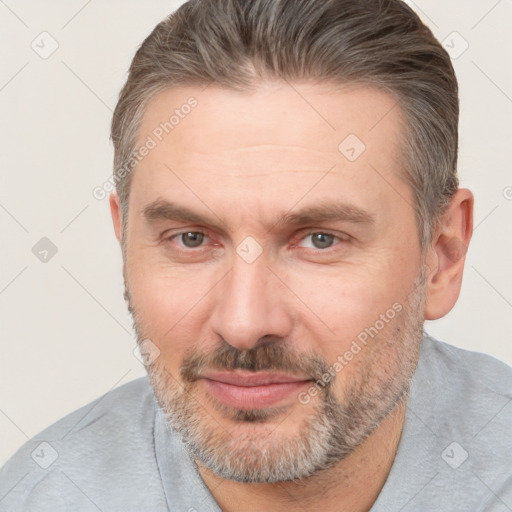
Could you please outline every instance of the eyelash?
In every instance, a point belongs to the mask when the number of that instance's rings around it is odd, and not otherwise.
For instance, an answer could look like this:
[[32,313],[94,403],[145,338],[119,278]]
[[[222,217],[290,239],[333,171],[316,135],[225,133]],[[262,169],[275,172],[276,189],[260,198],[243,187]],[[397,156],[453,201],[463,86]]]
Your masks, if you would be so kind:
[[[347,242],[349,239],[348,235],[344,235],[347,237],[337,235],[328,231],[316,230],[314,231],[310,231],[304,234],[299,238],[299,242],[308,237],[315,234],[320,234],[334,237],[334,238],[339,240],[341,242]],[[191,233],[204,235],[207,238],[209,238],[205,232],[199,231],[187,230],[176,233],[171,236],[164,238],[163,242],[171,241],[179,237],[184,234]],[[317,252],[320,253],[328,253],[335,249],[335,245],[324,249],[305,248],[303,247],[299,248],[299,249]],[[200,249],[205,246],[201,245],[196,248],[186,248],[184,249],[180,248],[180,252],[189,253],[196,252],[195,249]]]

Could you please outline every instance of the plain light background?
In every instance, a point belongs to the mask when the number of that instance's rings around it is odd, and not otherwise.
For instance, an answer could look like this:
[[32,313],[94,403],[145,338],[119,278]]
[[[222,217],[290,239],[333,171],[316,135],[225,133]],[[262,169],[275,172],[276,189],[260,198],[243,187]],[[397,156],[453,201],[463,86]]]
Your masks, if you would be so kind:
[[[107,199],[97,201],[91,193],[111,176],[113,150],[108,138],[111,115],[133,54],[155,25],[183,2],[155,1],[150,2],[85,0],[40,2],[7,0],[0,3],[2,66],[0,73],[1,158],[0,221],[2,236],[2,259],[0,274],[0,305],[2,313],[0,368],[0,465],[28,438],[68,413],[120,385],[145,374],[144,368],[134,354],[135,343],[131,319],[124,303],[120,251],[112,229]],[[468,254],[460,299],[451,313],[439,321],[425,323],[428,333],[460,347],[488,353],[512,365],[512,173],[510,169],[512,133],[512,75],[508,49],[512,47],[512,2],[508,0],[460,0],[454,1],[418,0],[408,2],[451,52],[460,87],[461,106],[459,172],[462,186],[470,188],[476,196],[475,230]],[[32,249],[44,236],[58,249],[43,263]]]

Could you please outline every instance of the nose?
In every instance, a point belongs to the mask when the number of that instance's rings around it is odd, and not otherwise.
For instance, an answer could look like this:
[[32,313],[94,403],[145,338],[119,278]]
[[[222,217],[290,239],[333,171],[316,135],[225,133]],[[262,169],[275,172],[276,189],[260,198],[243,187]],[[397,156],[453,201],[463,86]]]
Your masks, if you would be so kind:
[[262,254],[255,262],[249,263],[235,254],[232,268],[216,288],[215,305],[210,320],[212,330],[223,338],[229,344],[241,350],[248,350],[254,348],[262,338],[269,336],[285,338],[289,336],[292,328],[292,315],[287,302],[290,298],[290,293],[280,279],[268,268],[266,259]]

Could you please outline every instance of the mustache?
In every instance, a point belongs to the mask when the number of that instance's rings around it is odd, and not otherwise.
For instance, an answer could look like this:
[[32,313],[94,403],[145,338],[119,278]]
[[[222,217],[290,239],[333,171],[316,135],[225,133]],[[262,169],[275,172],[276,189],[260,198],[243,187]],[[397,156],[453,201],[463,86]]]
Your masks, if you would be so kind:
[[211,352],[199,354],[195,353],[186,356],[180,369],[180,375],[184,382],[191,383],[196,381],[208,370],[224,370],[228,371],[241,370],[254,372],[263,371],[277,371],[292,374],[306,374],[314,380],[320,380],[330,367],[323,359],[316,355],[304,353],[296,353],[281,341],[275,342],[266,342],[249,349],[239,349],[222,340],[221,344]]

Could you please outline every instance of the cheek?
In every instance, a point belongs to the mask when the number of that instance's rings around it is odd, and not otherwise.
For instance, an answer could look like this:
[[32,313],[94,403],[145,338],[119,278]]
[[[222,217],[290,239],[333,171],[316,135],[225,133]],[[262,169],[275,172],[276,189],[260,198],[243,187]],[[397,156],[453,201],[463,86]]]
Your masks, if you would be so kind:
[[198,330],[203,323],[198,316],[201,311],[201,300],[207,295],[208,291],[205,280],[187,273],[173,272],[151,265],[140,265],[132,268],[128,275],[129,285],[133,303],[138,319],[144,331],[145,336],[151,339],[165,356],[170,356],[170,359],[178,359],[190,346],[195,345],[200,341],[200,334]]
[[305,329],[311,332],[316,332],[318,341],[323,344],[322,348],[327,357],[331,360],[349,348],[352,341],[367,328],[371,327],[397,303],[400,304],[407,293],[407,286],[412,278],[406,269],[402,271],[393,268],[389,261],[383,266],[379,266],[375,263],[363,266],[350,265],[306,275],[289,275],[291,286],[307,307],[302,318],[306,324]]

